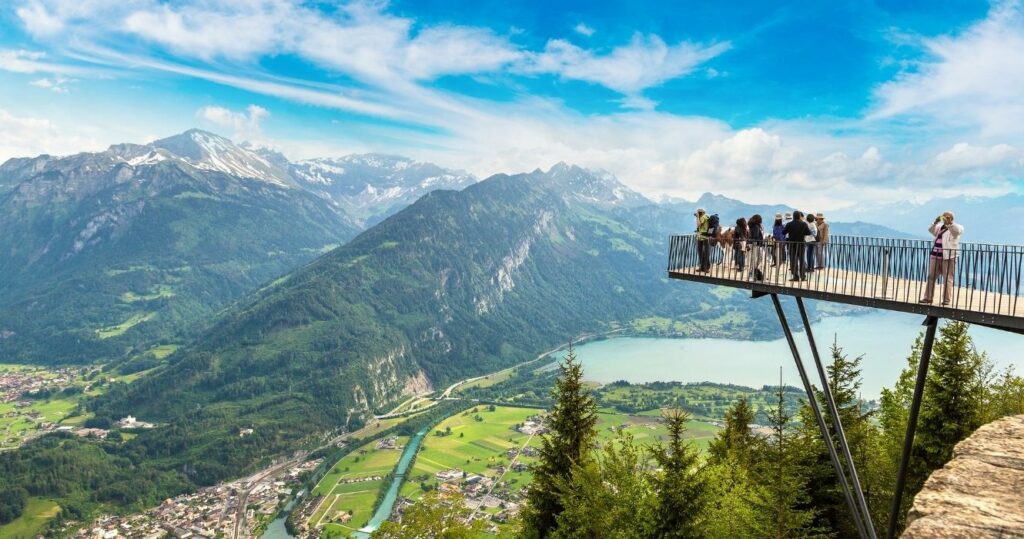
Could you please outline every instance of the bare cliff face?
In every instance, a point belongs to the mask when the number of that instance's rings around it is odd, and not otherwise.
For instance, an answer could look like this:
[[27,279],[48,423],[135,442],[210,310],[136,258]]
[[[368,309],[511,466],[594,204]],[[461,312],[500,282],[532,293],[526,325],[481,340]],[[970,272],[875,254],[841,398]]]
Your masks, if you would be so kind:
[[921,492],[916,496],[908,517],[908,526],[902,537],[906,539],[986,537],[1024,537],[1024,415],[1003,418],[982,427],[955,447],[953,459],[930,476]]

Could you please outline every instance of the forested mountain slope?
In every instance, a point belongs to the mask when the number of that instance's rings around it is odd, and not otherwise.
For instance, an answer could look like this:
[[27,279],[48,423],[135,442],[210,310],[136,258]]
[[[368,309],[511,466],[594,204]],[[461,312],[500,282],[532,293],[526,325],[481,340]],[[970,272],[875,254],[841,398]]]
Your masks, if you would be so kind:
[[[314,431],[339,426],[357,427],[369,413],[408,393],[512,364],[581,333],[603,330],[638,317],[728,310],[709,288],[667,281],[663,272],[667,229],[645,226],[640,213],[652,211],[616,180],[562,164],[547,172],[493,177],[459,192],[437,191],[283,280],[247,298],[228,313],[193,346],[179,352],[163,370],[110,394],[95,404],[97,415],[115,417],[127,414],[170,423],[171,427],[132,440],[148,453],[184,456],[190,466],[203,467],[208,478],[233,473],[257,454],[283,449],[292,441]],[[765,304],[742,305],[752,310],[751,332],[769,320]],[[237,428],[255,425],[256,437],[240,448]]]
[[281,168],[217,135],[195,130],[146,145],[121,144],[99,153],[86,153],[60,158],[48,156],[10,160],[0,168],[0,184],[7,186],[0,196],[0,361],[67,362],[116,358],[166,339],[180,339],[185,331],[239,295],[316,257],[319,253],[356,235],[356,227],[329,203],[288,181]]

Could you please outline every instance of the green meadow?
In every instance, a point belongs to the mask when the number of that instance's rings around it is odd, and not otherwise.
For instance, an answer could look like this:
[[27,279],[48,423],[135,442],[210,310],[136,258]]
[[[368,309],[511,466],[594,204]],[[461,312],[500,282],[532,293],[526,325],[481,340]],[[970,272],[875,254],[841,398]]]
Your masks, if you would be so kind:
[[[367,443],[338,461],[324,476],[312,491],[314,495],[326,497],[309,520],[312,525],[323,524],[325,531],[347,534],[365,525],[373,513],[374,505],[379,493],[388,483],[383,478],[392,472],[402,453],[401,449],[376,449],[377,440]],[[353,516],[347,524],[340,523],[340,515],[349,513]],[[397,437],[398,446],[404,446],[409,437]],[[377,476],[383,479],[370,480]]]
[[29,499],[25,510],[20,517],[4,525],[0,525],[0,538],[9,539],[31,539],[41,534],[44,530],[46,523],[60,512],[60,506],[56,503],[47,499],[33,497]]

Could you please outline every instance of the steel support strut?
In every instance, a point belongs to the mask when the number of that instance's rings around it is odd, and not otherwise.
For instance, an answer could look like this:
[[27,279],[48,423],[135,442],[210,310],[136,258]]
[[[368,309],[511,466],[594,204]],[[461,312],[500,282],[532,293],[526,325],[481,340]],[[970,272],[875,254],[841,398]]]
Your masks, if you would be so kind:
[[772,293],[771,297],[776,310],[784,333],[788,343],[808,398],[808,402],[815,416],[834,467],[836,474],[861,538],[869,539],[857,504],[855,503],[848,483],[830,434],[820,410],[810,382],[805,370],[784,312],[777,294]]
[[938,319],[933,316],[928,316],[925,320],[926,331],[917,374],[916,382],[908,417],[907,428],[903,445],[901,459],[899,466],[893,500],[889,517],[887,538],[891,539],[895,537],[905,487],[905,483],[915,435],[918,417],[936,332]]
[[826,373],[817,348],[809,319],[802,298],[796,296],[796,300],[815,364],[819,375],[826,406],[829,411],[838,440],[849,471],[855,499],[863,519],[863,523],[869,537],[873,539],[877,537],[860,481],[848,444]]

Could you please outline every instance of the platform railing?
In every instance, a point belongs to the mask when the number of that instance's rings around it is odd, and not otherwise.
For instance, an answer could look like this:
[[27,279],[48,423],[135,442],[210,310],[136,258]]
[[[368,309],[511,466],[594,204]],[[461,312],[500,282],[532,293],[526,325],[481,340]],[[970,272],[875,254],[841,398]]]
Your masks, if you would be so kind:
[[[704,245],[695,234],[671,236],[667,269],[671,273],[686,273],[698,278],[772,284],[778,286],[809,289],[822,293],[913,303],[919,303],[928,277],[932,245],[932,241],[835,235],[826,243],[785,242],[770,240],[762,242],[745,242],[742,250],[710,240]],[[1024,268],[1024,246],[974,243],[961,243],[957,251],[949,308],[999,315],[1016,316]],[[807,250],[815,250],[814,267],[804,274],[790,264],[795,255],[807,260]],[[937,307],[943,305],[943,283],[941,277],[934,288],[933,302]],[[701,269],[701,249],[706,249],[710,264]],[[744,272],[737,269],[742,260]],[[756,275],[753,269],[759,269],[762,275]]]

